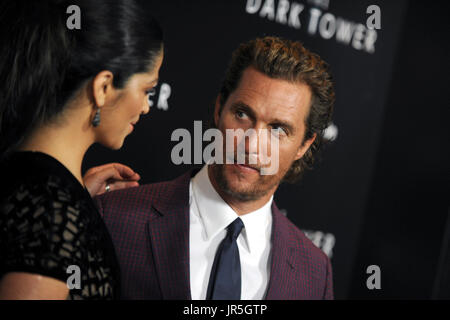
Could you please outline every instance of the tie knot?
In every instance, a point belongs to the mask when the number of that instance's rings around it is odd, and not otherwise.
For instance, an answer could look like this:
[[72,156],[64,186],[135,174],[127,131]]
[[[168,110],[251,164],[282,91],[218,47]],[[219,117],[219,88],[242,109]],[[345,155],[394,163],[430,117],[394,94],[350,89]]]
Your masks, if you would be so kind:
[[227,227],[228,231],[228,235],[234,240],[236,240],[240,233],[244,225],[241,219],[239,218],[237,218]]

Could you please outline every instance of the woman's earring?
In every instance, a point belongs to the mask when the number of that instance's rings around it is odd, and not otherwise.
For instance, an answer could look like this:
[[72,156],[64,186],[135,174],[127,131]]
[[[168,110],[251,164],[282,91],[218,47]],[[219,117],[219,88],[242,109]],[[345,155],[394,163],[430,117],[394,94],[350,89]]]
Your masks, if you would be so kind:
[[100,123],[100,108],[98,108],[92,121],[92,125],[95,127],[97,127]]

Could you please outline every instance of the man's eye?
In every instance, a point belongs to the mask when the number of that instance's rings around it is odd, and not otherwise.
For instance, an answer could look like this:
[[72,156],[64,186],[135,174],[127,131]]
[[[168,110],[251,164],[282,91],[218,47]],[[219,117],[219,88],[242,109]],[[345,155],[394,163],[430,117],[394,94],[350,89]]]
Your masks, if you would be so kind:
[[278,136],[281,135],[287,135],[287,132],[283,127],[275,125],[273,126],[272,126],[271,130],[274,134]]
[[242,110],[237,110],[236,113],[235,113],[238,118],[242,119],[246,116],[245,112],[241,111]]

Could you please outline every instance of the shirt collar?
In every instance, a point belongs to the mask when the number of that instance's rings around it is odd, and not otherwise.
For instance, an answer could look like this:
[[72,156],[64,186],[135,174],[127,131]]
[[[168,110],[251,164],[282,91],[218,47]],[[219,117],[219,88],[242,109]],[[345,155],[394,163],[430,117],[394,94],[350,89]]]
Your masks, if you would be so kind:
[[264,206],[252,212],[239,216],[220,196],[216,191],[210,181],[208,173],[208,165],[205,165],[192,180],[192,186],[193,196],[199,212],[199,217],[204,229],[206,236],[208,240],[216,236],[238,217],[241,218],[244,224],[244,228],[241,234],[245,240],[246,245],[249,251],[259,244],[263,244],[267,237],[270,237],[270,232],[266,232],[271,228],[272,217],[271,206],[273,199],[273,195],[270,199]]

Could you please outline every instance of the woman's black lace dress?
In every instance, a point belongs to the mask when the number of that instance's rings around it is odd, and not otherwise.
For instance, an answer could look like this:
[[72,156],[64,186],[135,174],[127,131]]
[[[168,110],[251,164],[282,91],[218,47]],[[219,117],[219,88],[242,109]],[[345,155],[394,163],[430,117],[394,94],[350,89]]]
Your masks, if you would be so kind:
[[[78,181],[60,162],[46,154],[37,152],[16,152],[0,164],[1,181],[0,186],[0,277],[9,272],[28,272],[47,276],[58,279],[66,283],[70,276],[78,274],[72,269],[68,269],[69,266],[78,266],[81,278],[81,287],[70,289],[68,299],[116,299],[119,294],[119,269],[113,245],[105,225],[88,192]],[[69,284],[76,284],[76,278],[71,277]]]

